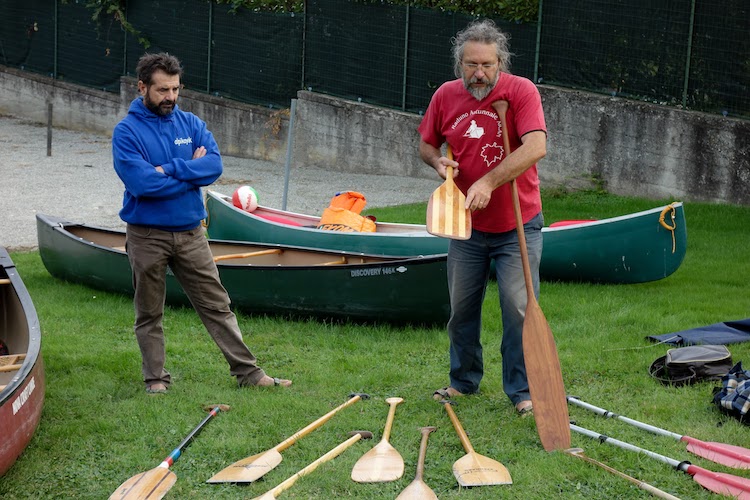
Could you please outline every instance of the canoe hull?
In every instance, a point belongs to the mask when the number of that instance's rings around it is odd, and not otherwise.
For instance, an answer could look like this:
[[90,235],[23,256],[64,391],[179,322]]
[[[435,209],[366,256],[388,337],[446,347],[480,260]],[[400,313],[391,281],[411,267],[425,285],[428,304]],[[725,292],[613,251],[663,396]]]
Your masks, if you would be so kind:
[[19,370],[0,373],[0,386],[6,386],[0,392],[0,427],[2,434],[0,441],[0,477],[7,472],[26,448],[31,440],[40,422],[44,402],[45,382],[44,367],[41,351],[41,335],[38,318],[31,299],[6,250],[0,246],[0,279],[10,281],[0,285],[0,337],[9,348],[11,354],[26,354]]
[[[662,279],[674,273],[682,263],[686,250],[686,226],[682,202],[673,203],[675,219],[668,218],[667,223],[674,226],[674,252],[672,233],[658,222],[661,212],[667,207],[660,207],[646,211],[584,224],[543,228],[544,245],[540,266],[540,278],[545,281],[567,281],[612,284],[626,284],[647,282]],[[363,252],[373,254],[413,256],[448,252],[449,239],[429,235],[424,225],[385,223],[378,223],[376,233],[346,233],[316,230],[317,217],[261,207],[253,213],[248,213],[233,206],[230,198],[213,191],[206,191],[206,206],[208,213],[207,226],[210,237],[221,239],[299,245],[315,248]]]
[[[450,311],[446,274],[446,254],[413,258],[378,258],[379,262],[340,264],[328,266],[314,265],[249,265],[240,259],[219,261],[217,265],[221,279],[235,307],[247,313],[322,317],[394,323],[446,323]],[[131,269],[125,252],[108,246],[94,244],[67,231],[81,226],[38,214],[37,225],[40,254],[45,267],[54,277],[108,291],[132,295]],[[167,273],[167,303],[187,306],[189,302],[174,276]],[[87,227],[91,231],[103,233],[113,242],[124,244],[124,232]],[[209,241],[216,256],[221,245],[230,245],[235,250],[246,250],[251,243]],[[323,252],[296,247],[252,244],[251,249],[265,248],[292,249],[319,254]],[[329,258],[348,256],[354,261],[360,254],[333,252]]]

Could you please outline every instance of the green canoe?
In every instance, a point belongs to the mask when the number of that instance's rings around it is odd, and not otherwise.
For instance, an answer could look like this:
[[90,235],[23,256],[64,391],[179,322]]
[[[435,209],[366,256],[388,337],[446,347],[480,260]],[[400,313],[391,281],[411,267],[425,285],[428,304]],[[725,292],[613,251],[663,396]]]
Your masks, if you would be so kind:
[[[228,291],[234,307],[252,314],[271,314],[342,319],[370,322],[433,324],[446,324],[450,311],[446,273],[446,254],[417,257],[393,257],[368,255],[363,253],[310,249],[288,245],[209,240],[223,284]],[[38,214],[37,231],[40,256],[48,272],[57,278],[90,286],[101,290],[132,295],[131,270],[124,248],[125,232],[68,222],[58,218]],[[167,273],[167,303],[187,306],[188,300],[174,276]]]
[[[577,281],[614,284],[640,283],[663,279],[676,271],[684,259],[687,242],[685,219],[682,202],[675,203],[640,212],[602,220],[563,224],[543,228],[544,244],[540,268],[540,279],[547,281]],[[430,235],[423,224],[376,223],[375,233],[330,231],[315,229],[320,218],[261,206],[251,213],[236,208],[229,197],[214,191],[206,190],[207,228],[210,237],[218,239],[296,245],[313,248],[363,252],[371,254],[413,256],[448,252],[448,239]]]

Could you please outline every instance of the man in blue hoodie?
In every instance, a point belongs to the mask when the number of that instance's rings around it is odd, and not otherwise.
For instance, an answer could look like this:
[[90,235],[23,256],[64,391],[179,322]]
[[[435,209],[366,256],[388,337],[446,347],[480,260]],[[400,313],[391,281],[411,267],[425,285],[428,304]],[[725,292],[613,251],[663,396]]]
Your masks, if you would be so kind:
[[176,103],[181,87],[182,68],[179,59],[166,53],[141,56],[137,66],[138,88],[141,96],[132,101],[126,117],[115,127],[112,140],[114,167],[125,187],[121,219],[126,222],[126,248],[133,275],[135,318],[135,333],[142,356],[142,370],[147,393],[165,393],[171,382],[170,374],[165,370],[165,344],[162,324],[167,272],[172,272],[181,285],[206,328],[222,352],[240,386],[291,386],[290,380],[269,377],[256,363],[256,359],[245,344],[235,316],[230,309],[230,299],[221,282],[201,224],[206,215],[201,188],[218,180],[223,170],[221,156],[213,136],[203,121],[193,114],[180,110]]

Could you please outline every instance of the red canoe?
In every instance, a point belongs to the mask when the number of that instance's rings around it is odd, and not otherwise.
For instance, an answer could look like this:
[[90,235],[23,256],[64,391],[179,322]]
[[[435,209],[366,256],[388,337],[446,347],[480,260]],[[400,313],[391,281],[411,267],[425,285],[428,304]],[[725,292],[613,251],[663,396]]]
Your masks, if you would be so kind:
[[41,334],[39,322],[33,303],[6,249],[0,247],[0,344],[0,418],[0,428],[2,432],[0,439],[0,476],[4,475],[28,445],[40,421],[44,399],[45,386],[43,362],[41,352]]

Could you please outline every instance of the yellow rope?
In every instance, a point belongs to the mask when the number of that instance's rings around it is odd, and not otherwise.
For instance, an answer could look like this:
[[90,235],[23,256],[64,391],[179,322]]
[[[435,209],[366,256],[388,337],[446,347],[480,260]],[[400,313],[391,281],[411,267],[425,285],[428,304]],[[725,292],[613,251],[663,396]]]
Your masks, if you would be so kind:
[[[675,253],[676,249],[675,237],[676,221],[675,223],[676,213],[675,204],[673,203],[666,206],[662,211],[659,218],[659,222],[663,227],[671,232],[672,240],[672,253]],[[666,213],[671,211],[672,227],[664,221]]]

